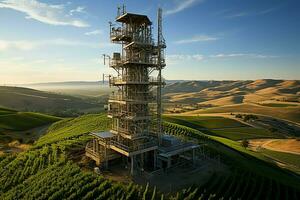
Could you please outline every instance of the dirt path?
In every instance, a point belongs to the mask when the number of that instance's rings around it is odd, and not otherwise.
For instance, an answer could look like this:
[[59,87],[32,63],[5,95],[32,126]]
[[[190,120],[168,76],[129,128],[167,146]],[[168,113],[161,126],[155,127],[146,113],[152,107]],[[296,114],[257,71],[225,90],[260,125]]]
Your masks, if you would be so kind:
[[255,150],[261,148],[269,149],[270,150],[288,153],[300,155],[300,141],[299,141],[295,139],[252,139],[254,140],[249,140],[251,148],[252,148]]

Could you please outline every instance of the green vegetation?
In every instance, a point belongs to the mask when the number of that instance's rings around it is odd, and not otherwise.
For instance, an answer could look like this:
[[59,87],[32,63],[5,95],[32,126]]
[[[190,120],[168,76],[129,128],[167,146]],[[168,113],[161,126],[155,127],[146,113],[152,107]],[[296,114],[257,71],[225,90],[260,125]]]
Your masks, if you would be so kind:
[[266,129],[257,128],[249,127],[242,127],[238,128],[230,128],[219,130],[210,130],[208,133],[208,134],[218,136],[227,138],[233,140],[251,139],[260,138],[282,138],[282,136],[278,134],[272,132]]
[[[48,130],[47,134],[41,137],[28,151],[13,155],[8,154],[0,157],[0,199],[105,199],[163,199],[162,194],[154,188],[144,187],[133,184],[126,184],[116,183],[106,179],[96,174],[80,169],[81,164],[75,164],[76,157],[81,156],[86,143],[90,138],[87,133],[91,131],[100,131],[109,129],[110,121],[103,113],[99,115],[85,115],[77,118],[60,120],[52,125]],[[297,199],[300,195],[300,191],[297,190],[300,186],[298,178],[272,164],[265,162],[265,157],[258,153],[249,150],[241,146],[240,143],[224,138],[206,135],[200,131],[190,127],[169,122],[164,122],[164,131],[170,134],[197,139],[206,145],[205,149],[209,152],[210,156],[221,155],[221,161],[225,163],[229,166],[232,173],[219,173],[214,175],[204,185],[191,187],[173,194],[165,195],[164,199],[180,200],[187,199],[216,199],[224,197],[226,199],[232,198],[253,199],[256,197],[263,199]],[[191,125],[195,126],[195,122]]]
[[[278,167],[272,163],[266,162],[270,160],[259,153],[251,151],[246,148],[242,147],[240,143],[224,138],[206,135],[203,133],[192,128],[168,122],[165,122],[164,129],[165,132],[172,134],[174,133],[194,138],[198,138],[200,143],[204,142],[206,150],[208,150],[207,154],[214,155],[220,155],[223,162],[229,165],[233,173],[227,174],[215,174],[204,186],[197,187],[197,191],[201,191],[205,198],[209,198],[210,194],[214,194],[216,198],[220,198],[224,197],[228,200],[231,196],[234,199],[252,199],[256,198],[261,199],[272,199],[276,198],[291,199],[297,199],[300,195],[300,183],[300,179],[293,174]],[[266,193],[262,191],[270,191]]]
[[51,116],[43,114],[28,112],[19,112],[7,109],[4,109],[0,108],[0,129],[4,130],[8,130],[19,131],[26,130],[37,127],[55,122],[61,119],[61,118]]
[[7,155],[0,157],[0,199],[6,200],[11,199],[84,199],[132,199],[136,200],[145,199],[170,199],[177,200],[186,198],[195,199],[199,196],[205,196],[199,191],[196,193],[190,189],[179,192],[174,196],[163,198],[163,195],[154,188],[143,187],[133,184],[122,184],[113,182],[93,173],[84,171],[76,164],[72,161],[84,148],[86,143],[90,138],[86,133],[90,131],[96,131],[107,130],[109,126],[109,119],[103,115],[88,115],[73,119],[67,119],[57,122],[50,127],[48,133],[37,141],[31,149],[25,152],[15,155]]
[[188,125],[191,127],[206,129],[212,129],[225,128],[239,127],[243,127],[247,126],[235,120],[222,117],[208,116],[164,116],[164,119],[170,122],[184,125]]
[[267,149],[261,149],[260,152],[265,155],[275,160],[288,165],[287,167],[288,169],[290,165],[292,168],[292,170],[296,170],[299,174],[300,172],[300,155],[289,153],[274,151]]
[[101,131],[109,129],[110,120],[107,118],[105,114],[98,115],[96,114],[91,114],[89,115],[84,115],[80,117],[72,119],[65,119],[55,123],[49,128],[47,134],[40,138],[36,144],[35,147],[39,147],[47,144],[48,145],[54,143],[60,142],[74,138],[82,137],[87,138],[89,138],[86,133],[93,131]]
[[163,116],[166,121],[190,127],[201,131],[206,134],[228,138],[232,140],[252,139],[257,138],[282,138],[282,136],[276,133],[266,129],[258,128],[254,128],[241,123],[235,120],[222,117],[200,116]]
[[100,112],[103,108],[104,103],[103,99],[99,100],[99,98],[81,98],[68,95],[54,93],[41,91],[27,88],[18,87],[14,87],[0,86],[0,106],[14,109],[25,112],[39,112],[62,117],[71,117],[78,116],[84,113],[91,112]]

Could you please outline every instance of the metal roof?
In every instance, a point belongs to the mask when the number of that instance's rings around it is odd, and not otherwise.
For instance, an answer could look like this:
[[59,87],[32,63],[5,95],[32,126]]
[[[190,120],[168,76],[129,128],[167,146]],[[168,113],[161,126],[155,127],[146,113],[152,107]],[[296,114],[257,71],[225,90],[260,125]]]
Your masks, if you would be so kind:
[[107,138],[111,138],[115,136],[114,134],[108,131],[104,132],[92,132],[90,133],[91,135],[105,139]]
[[126,13],[122,15],[118,17],[117,17],[116,21],[118,22],[127,23],[137,23],[142,24],[144,23],[148,25],[151,25],[152,23],[149,18],[145,15],[136,14],[130,13]]

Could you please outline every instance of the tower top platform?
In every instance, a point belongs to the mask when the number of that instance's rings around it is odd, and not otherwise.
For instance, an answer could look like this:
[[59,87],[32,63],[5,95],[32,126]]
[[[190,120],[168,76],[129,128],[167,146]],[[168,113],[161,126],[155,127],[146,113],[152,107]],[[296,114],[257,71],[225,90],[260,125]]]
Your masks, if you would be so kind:
[[117,22],[126,23],[144,24],[148,25],[152,25],[152,23],[149,18],[145,15],[136,14],[132,13],[125,13],[121,15],[116,18],[116,19]]

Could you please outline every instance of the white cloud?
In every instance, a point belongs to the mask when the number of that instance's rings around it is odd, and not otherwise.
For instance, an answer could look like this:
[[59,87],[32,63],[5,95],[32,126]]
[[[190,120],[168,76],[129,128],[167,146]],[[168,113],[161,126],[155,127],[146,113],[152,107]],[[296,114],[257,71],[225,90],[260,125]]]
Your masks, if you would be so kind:
[[[68,13],[64,5],[58,5],[43,3],[36,0],[4,0],[0,1],[0,8],[6,8],[11,9],[22,12],[28,15],[25,17],[28,19],[34,19],[41,22],[48,24],[55,25],[59,25],[81,27],[87,27],[90,25],[89,24],[82,20],[73,18],[71,15],[67,14]],[[79,10],[78,7],[77,10],[83,11],[81,6]]]
[[234,53],[232,54],[221,54],[211,55],[208,57],[215,58],[223,58],[238,57],[245,57],[260,58],[275,58],[279,56],[267,55],[266,55],[251,53]]
[[196,4],[197,3],[204,2],[204,0],[179,0],[181,1],[177,1],[177,3],[175,7],[171,9],[165,11],[165,15],[169,15],[177,13],[182,11]]
[[247,12],[243,12],[233,13],[229,15],[226,16],[226,18],[235,18],[242,17],[251,16],[255,16],[264,15],[272,12],[278,9],[278,7],[271,7],[273,8],[269,8],[264,10],[253,12],[254,11],[250,12],[251,11]]
[[66,39],[60,38],[55,38],[57,39],[41,40],[34,41],[20,40],[0,40],[0,52],[2,51],[14,49],[12,50],[32,50],[40,47],[49,46],[69,46],[74,47],[79,46],[83,47],[96,48],[111,46],[111,44],[109,43],[100,43],[102,44],[87,42],[79,41]]
[[191,38],[185,39],[184,39],[176,41],[175,40],[175,44],[182,44],[193,43],[198,42],[213,41],[217,40],[220,38],[204,35],[198,35]]
[[20,40],[18,41],[12,41],[0,40],[0,51],[3,51],[9,49],[27,50],[29,50],[33,49],[35,45],[32,42]]
[[86,32],[85,35],[89,36],[94,35],[98,35],[103,33],[102,30],[93,30],[95,31]]
[[241,12],[233,14],[232,14],[228,16],[225,17],[227,18],[233,18],[242,17],[250,15],[249,13],[245,12]]
[[75,9],[70,10],[69,14],[70,12],[70,15],[73,15],[75,13],[86,13],[85,8],[86,7],[79,6]]
[[189,60],[196,61],[202,61],[204,58],[204,56],[200,54],[170,54],[172,55],[167,55],[166,58],[167,58],[167,62],[170,61],[170,62],[175,61],[185,61]]

